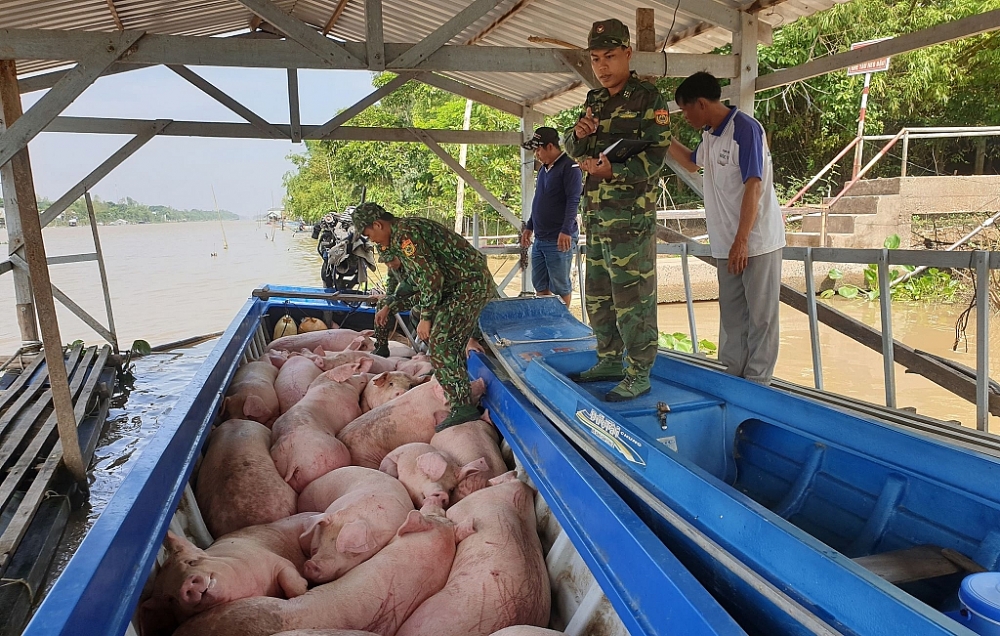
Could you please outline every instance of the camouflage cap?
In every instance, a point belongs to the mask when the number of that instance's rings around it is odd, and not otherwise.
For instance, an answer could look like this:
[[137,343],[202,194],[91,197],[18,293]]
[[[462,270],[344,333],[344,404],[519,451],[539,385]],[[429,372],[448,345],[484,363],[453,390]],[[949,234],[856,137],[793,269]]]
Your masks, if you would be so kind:
[[378,204],[371,202],[366,202],[356,207],[352,216],[352,222],[356,230],[361,231],[365,228],[372,225],[374,221],[382,217],[387,212],[384,208]]
[[601,49],[611,49],[619,47],[630,47],[630,36],[628,27],[618,19],[610,19],[602,21],[594,22],[588,36],[588,50]]

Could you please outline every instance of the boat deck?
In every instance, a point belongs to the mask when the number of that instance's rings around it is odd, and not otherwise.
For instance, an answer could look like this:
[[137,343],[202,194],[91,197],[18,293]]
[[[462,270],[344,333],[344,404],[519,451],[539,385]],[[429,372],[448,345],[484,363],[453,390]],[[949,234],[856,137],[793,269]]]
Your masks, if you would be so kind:
[[[0,510],[0,636],[21,634],[65,527],[73,504],[79,502],[79,489],[61,465],[62,451],[56,430],[56,418],[52,405],[47,369],[43,356],[39,356],[20,373],[8,372],[0,380]],[[90,462],[110,405],[110,397],[116,370],[109,362],[110,349],[76,345],[66,351],[65,357],[84,463]]]

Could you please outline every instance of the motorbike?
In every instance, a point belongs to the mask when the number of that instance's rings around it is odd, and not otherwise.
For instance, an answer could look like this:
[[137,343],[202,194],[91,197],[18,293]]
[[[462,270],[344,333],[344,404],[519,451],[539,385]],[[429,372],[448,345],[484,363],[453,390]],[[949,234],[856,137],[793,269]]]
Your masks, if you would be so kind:
[[339,291],[361,289],[368,292],[369,273],[376,270],[374,251],[367,238],[355,230],[351,217],[356,206],[348,206],[342,214],[328,213],[313,227],[312,238],[318,240],[317,251],[322,258],[321,277],[325,287]]

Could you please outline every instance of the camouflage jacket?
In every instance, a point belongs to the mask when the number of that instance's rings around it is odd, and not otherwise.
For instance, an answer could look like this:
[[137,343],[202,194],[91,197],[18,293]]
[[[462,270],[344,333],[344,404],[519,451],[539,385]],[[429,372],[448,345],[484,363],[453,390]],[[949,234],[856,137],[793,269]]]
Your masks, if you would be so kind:
[[[402,283],[408,283],[408,277],[406,272],[401,267],[397,269],[387,268],[386,285],[385,296],[375,305],[379,309],[388,306],[392,313],[400,312],[401,308],[400,306],[404,298],[396,292]],[[379,247],[379,262],[384,263],[388,263],[400,256],[391,247],[385,248]],[[404,284],[405,291],[410,291],[412,284],[408,285]]]
[[567,154],[578,160],[597,156],[617,139],[639,139],[652,142],[648,149],[631,157],[623,163],[612,163],[613,177],[607,180],[586,176],[583,195],[584,205],[583,219],[588,232],[609,231],[618,227],[650,228],[655,221],[656,180],[665,159],[670,143],[670,133],[667,102],[652,83],[641,81],[633,71],[623,88],[617,95],[611,96],[606,88],[591,90],[583,107],[583,114],[589,106],[599,119],[597,133],[577,140],[572,127],[564,134],[564,144]]
[[485,256],[460,235],[436,222],[418,217],[399,218],[392,224],[389,242],[389,254],[400,257],[402,271],[406,272],[406,278],[416,288],[417,298],[413,308],[419,310],[421,317],[433,321],[436,309],[448,295],[459,289],[478,288],[486,295],[492,294],[492,276],[488,268]]

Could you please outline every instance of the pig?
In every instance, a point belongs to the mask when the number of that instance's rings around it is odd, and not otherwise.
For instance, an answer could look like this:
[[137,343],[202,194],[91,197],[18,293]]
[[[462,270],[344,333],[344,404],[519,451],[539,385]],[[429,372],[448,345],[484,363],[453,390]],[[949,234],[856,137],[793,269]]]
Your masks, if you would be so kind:
[[326,629],[305,629],[301,630],[294,630],[282,632],[273,636],[379,636],[373,632],[354,630]]
[[215,537],[225,535],[245,527],[273,522],[296,513],[296,493],[280,476],[271,458],[270,447],[271,432],[264,425],[248,420],[229,420],[215,429],[209,437],[207,451],[199,469],[195,490],[196,498],[209,530]]
[[270,426],[279,414],[279,402],[274,385],[279,370],[268,360],[257,360],[241,365],[237,370],[227,392],[227,396],[223,402],[223,414],[228,419],[248,419]]
[[489,636],[564,636],[566,632],[557,631],[540,627],[524,625],[518,625],[505,628],[495,632]]
[[396,480],[380,472],[365,468],[349,466],[335,470],[313,481],[299,497],[304,510],[316,508],[324,512],[312,515],[301,537],[303,544],[308,542],[310,558],[303,566],[303,572],[312,583],[326,583],[339,577],[370,558],[388,543],[413,507],[406,489]]
[[[351,452],[351,464],[377,469],[386,455],[391,451],[407,443],[418,442],[428,443],[435,433],[434,427],[446,418],[449,411],[443,390],[435,378],[370,411],[348,424],[338,435]],[[485,383],[480,379],[472,382],[472,396],[477,399],[484,393]]]
[[[459,483],[490,469],[485,460],[481,457],[461,466],[450,456],[426,443],[409,443],[391,451],[381,462],[379,470],[393,477],[397,477],[404,486],[415,506],[432,505],[447,509],[450,502],[450,493]],[[483,480],[483,486],[488,485]]]
[[362,393],[360,404],[362,412],[366,412],[402,395],[411,388],[426,381],[426,379],[420,380],[398,371],[382,372],[371,378]]
[[298,333],[301,334],[326,330],[327,328],[326,324],[320,319],[313,317],[305,317],[299,324],[298,329]]
[[359,332],[349,329],[330,329],[322,331],[312,332],[279,338],[270,342],[266,350],[299,351],[304,348],[314,351],[318,346],[326,351],[342,351],[346,350],[369,351],[374,351],[374,344],[369,336],[374,332],[370,330]]
[[434,447],[448,454],[460,465],[464,465],[480,457],[485,459],[488,469],[473,475],[460,482],[451,493],[451,504],[457,503],[469,494],[486,486],[488,480],[506,473],[508,469],[499,449],[499,435],[494,425],[488,421],[475,420],[454,426],[435,434],[429,443]]
[[276,323],[273,332],[273,339],[276,340],[285,336],[295,335],[298,333],[296,325],[293,319],[288,314],[280,318]]
[[280,413],[285,413],[293,406],[304,397],[310,385],[323,371],[320,365],[313,360],[300,356],[289,356],[281,365],[274,387],[279,403]]
[[345,365],[319,375],[310,386],[305,396],[275,422],[272,431],[271,456],[279,473],[296,492],[301,492],[309,482],[330,471],[350,464],[350,452],[336,436],[339,431],[360,414],[360,394],[368,380],[368,375],[357,375],[367,368],[364,360],[351,365]]
[[395,366],[395,370],[403,372],[414,377],[418,377],[430,375],[434,369],[429,357],[424,354],[419,354],[410,359],[389,357],[388,360],[393,361]]
[[396,361],[359,351],[326,352],[318,346],[312,353],[304,349],[301,354],[319,360],[323,369],[328,370],[344,364],[349,364],[362,359],[369,359],[373,362],[370,371],[375,374],[396,370]]
[[550,594],[548,573],[538,536],[531,488],[517,480],[513,471],[491,481],[492,486],[475,492],[448,510],[447,516],[459,527],[471,527],[472,533],[458,545],[456,556],[444,588],[421,605],[398,630],[397,636],[414,636],[428,634],[439,636],[487,636],[500,629],[514,625],[547,626],[550,618]]
[[390,355],[396,357],[411,358],[417,354],[411,346],[391,340],[389,340],[388,344]]
[[465,537],[468,527],[456,528],[439,508],[428,507],[420,511],[411,511],[388,545],[367,561],[335,581],[318,586],[303,595],[290,600],[262,597],[243,599],[201,613],[181,625],[173,636],[267,636],[289,630],[304,629],[346,629],[367,630],[383,636],[392,636],[408,617],[424,600],[440,591],[446,582],[455,553],[457,541]]
[[300,514],[268,524],[248,527],[222,537],[206,550],[200,549],[183,537],[168,531],[165,543],[168,556],[154,579],[150,597],[139,605],[140,630],[144,636],[161,633],[169,634],[178,623],[193,615],[219,605],[243,598],[262,596],[292,598],[306,593],[307,583],[300,573],[305,559],[298,539],[312,515]]

